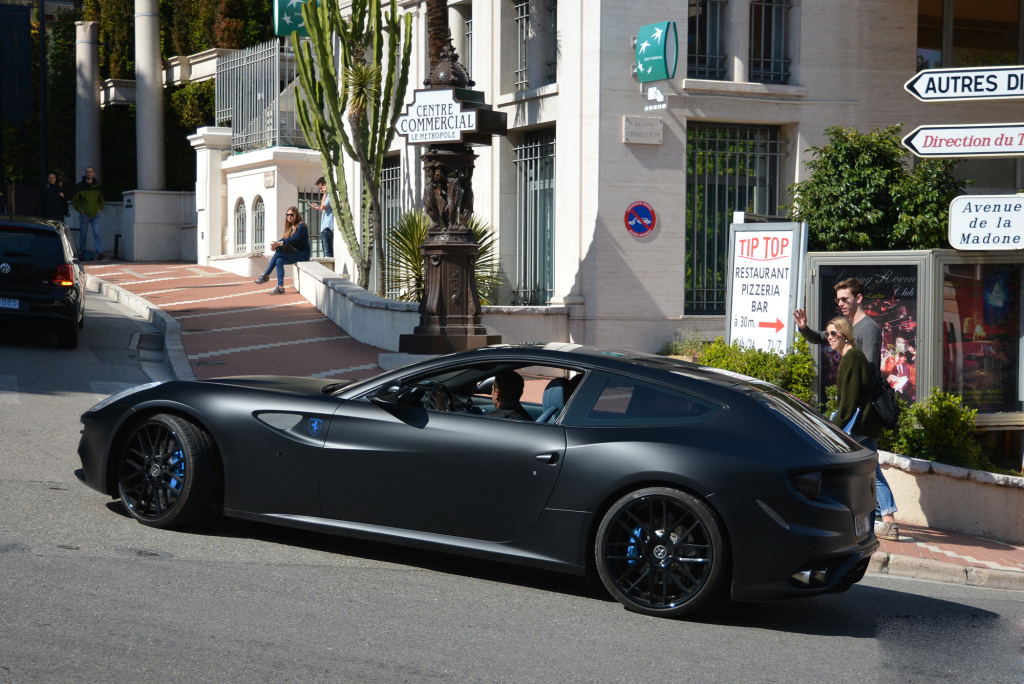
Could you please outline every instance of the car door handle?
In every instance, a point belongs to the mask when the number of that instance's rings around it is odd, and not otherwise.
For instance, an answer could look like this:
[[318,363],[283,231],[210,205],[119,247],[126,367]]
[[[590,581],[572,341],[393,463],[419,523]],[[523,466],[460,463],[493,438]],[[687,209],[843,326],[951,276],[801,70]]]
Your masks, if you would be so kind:
[[539,454],[535,456],[536,460],[546,464],[553,465],[557,463],[559,458],[559,453],[548,453],[546,454]]

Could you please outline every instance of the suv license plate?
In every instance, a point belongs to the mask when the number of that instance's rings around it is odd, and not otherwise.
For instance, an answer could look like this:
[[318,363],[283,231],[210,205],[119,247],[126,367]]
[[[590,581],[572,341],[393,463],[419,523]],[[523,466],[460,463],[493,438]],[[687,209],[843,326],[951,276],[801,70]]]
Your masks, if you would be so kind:
[[0,309],[20,309],[20,303],[18,299],[4,298],[0,298]]
[[870,514],[865,513],[854,518],[855,526],[855,536],[860,537],[867,533],[868,529]]

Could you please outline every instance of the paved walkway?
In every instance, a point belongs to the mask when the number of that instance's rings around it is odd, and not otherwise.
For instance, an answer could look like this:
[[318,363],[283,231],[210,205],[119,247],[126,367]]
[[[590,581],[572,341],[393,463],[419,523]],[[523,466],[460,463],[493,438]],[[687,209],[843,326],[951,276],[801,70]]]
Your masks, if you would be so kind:
[[[285,280],[286,294],[270,295],[274,282],[258,285],[251,280],[216,268],[180,263],[144,263],[111,261],[87,264],[88,275],[145,299],[154,308],[162,310],[181,324],[181,341],[192,373],[199,379],[223,376],[259,374],[295,375],[337,379],[362,379],[379,373],[378,355],[385,351],[353,340],[296,291],[290,279]],[[1024,547],[902,523],[900,542],[881,540],[880,550],[874,554],[869,572],[994,588],[1024,590]],[[188,377],[189,369],[175,368],[176,375]],[[168,347],[177,340],[164,340]]]

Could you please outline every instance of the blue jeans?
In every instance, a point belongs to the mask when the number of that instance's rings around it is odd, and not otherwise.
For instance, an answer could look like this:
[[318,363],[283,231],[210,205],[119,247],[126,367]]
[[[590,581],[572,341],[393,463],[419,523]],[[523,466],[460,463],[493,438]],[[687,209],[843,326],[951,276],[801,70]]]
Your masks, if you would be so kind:
[[95,250],[98,255],[104,252],[100,233],[100,218],[98,212],[96,216],[90,217],[87,214],[79,212],[79,226],[80,230],[79,237],[79,249],[80,253],[85,252],[90,225],[93,234]]
[[266,270],[263,275],[268,276],[276,267],[278,287],[283,287],[285,268],[286,264],[294,264],[303,261],[307,261],[311,258],[309,252],[303,251],[297,252],[293,254],[282,254],[279,250],[275,250]]
[[[880,464],[876,463],[876,508],[873,515],[879,520],[882,516],[894,514],[898,509],[895,503],[894,497],[881,468]],[[877,440],[867,437],[863,437],[858,440],[864,446],[877,451]]]
[[321,231],[321,247],[323,256],[328,257],[333,257],[333,226],[331,227],[323,228]]

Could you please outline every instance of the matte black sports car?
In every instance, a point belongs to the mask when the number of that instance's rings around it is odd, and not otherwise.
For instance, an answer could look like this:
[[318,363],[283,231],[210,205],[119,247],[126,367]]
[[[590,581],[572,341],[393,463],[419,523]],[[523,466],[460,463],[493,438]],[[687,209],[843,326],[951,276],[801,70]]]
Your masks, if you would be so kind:
[[[748,378],[661,357],[563,344],[492,347],[445,356],[352,384],[293,377],[241,377],[140,386],[99,403],[83,415],[79,478],[94,489],[121,499],[131,515],[144,524],[165,528],[182,525],[213,513],[579,573],[596,572],[609,592],[630,610],[664,617],[694,611],[722,592],[737,600],[765,600],[844,591],[861,578],[878,543],[872,529],[875,453],[860,446],[803,403],[774,386]],[[491,418],[499,392],[491,386],[511,369],[523,378],[521,404],[534,420]]]

